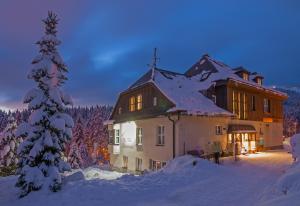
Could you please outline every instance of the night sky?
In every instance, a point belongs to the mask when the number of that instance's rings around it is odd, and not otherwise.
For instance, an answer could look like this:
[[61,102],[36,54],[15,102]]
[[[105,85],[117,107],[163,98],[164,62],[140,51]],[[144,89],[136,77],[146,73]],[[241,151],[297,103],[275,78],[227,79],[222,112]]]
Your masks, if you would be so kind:
[[233,67],[242,65],[252,71],[257,71],[265,76],[265,84],[272,85],[299,85],[300,69],[299,63],[300,47],[300,0],[253,0],[249,1],[215,0],[176,1],[172,0],[153,0],[149,1],[135,0],[110,1],[90,0],[51,0],[46,1],[38,0],[0,0],[0,108],[23,108],[22,100],[27,90],[33,87],[33,81],[26,78],[32,59],[37,55],[38,49],[35,43],[43,34],[43,25],[41,21],[47,15],[47,11],[51,10],[57,13],[60,19],[58,37],[62,42],[59,50],[69,68],[69,80],[64,87],[73,97],[77,105],[113,104],[121,90],[125,89],[141,75],[148,70],[148,65],[151,61],[153,48],[157,46],[160,59],[158,67],[179,72],[184,72],[200,58],[203,54],[208,53],[213,57]]

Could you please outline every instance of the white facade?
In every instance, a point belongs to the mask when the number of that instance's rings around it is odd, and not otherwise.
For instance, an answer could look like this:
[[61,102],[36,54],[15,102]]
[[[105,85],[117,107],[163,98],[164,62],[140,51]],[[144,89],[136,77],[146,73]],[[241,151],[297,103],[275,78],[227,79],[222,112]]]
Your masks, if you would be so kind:
[[[110,158],[110,162],[113,167],[120,168],[124,167],[128,171],[145,170],[149,170],[152,163],[161,164],[170,160],[173,158],[173,123],[166,117],[158,117],[154,118],[146,119],[114,124],[108,128],[118,130],[120,138],[119,144],[109,145]],[[228,137],[227,130],[229,124],[243,124],[252,125],[256,131],[256,144],[261,138],[266,148],[276,147],[282,145],[282,134],[283,128],[281,122],[275,123],[266,123],[262,122],[232,119],[231,117],[216,117],[194,116],[181,116],[175,127],[175,155],[179,156],[183,155],[192,150],[203,151],[207,154],[211,154],[211,144],[214,142],[219,142],[223,151],[231,150],[228,146]],[[136,145],[136,134],[137,128],[142,128],[142,145]],[[159,144],[163,139],[163,144]],[[161,131],[163,126],[163,135]]]

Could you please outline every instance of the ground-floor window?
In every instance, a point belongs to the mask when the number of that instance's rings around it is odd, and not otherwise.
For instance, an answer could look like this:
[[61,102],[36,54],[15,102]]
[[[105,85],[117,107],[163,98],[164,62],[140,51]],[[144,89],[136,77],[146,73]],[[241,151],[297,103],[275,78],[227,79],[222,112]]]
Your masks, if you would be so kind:
[[128,156],[123,156],[123,168],[126,169],[128,168]]
[[136,158],[136,171],[142,171],[142,159],[140,158]]
[[149,162],[149,169],[155,171],[159,170],[160,169],[166,165],[166,162],[158,161],[150,159]]

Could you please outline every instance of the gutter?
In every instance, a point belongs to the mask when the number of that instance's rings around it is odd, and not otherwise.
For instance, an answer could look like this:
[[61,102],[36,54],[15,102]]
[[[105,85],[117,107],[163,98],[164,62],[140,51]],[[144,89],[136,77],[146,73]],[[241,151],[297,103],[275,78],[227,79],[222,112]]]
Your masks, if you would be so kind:
[[175,158],[176,154],[176,124],[180,119],[180,111],[178,111],[177,114],[177,119],[173,119],[171,118],[173,113],[169,113],[168,115],[168,119],[172,122],[173,138],[172,137],[173,141],[173,159]]

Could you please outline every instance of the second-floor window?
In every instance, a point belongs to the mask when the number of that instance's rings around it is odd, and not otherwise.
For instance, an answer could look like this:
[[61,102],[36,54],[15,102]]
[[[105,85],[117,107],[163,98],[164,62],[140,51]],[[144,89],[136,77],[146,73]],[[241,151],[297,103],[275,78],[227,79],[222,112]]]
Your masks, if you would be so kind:
[[157,145],[164,145],[165,143],[165,139],[164,130],[165,130],[164,126],[158,126],[157,129]]
[[130,112],[135,111],[135,98],[133,95],[131,98],[130,96],[129,105],[129,110],[132,111]]
[[251,109],[252,111],[256,111],[256,101],[255,96],[252,96],[251,99]]
[[271,106],[270,99],[268,99],[264,98],[264,112],[266,113],[270,113],[271,111],[271,107],[270,109]]
[[136,105],[137,110],[141,110],[142,108],[142,95],[140,95],[142,94],[138,95],[136,100],[137,106]]
[[120,131],[121,130],[117,129],[115,131],[115,136],[114,141],[115,139],[114,144],[120,144]]
[[142,128],[137,128],[136,133],[136,144],[138,145],[142,145]]
[[222,135],[222,126],[218,125],[216,127],[216,135]]
[[143,104],[142,95],[140,94],[136,96],[131,96],[129,100],[129,111],[134,112],[132,111],[141,110],[143,106]]
[[248,118],[248,98],[246,94],[244,92],[243,97],[243,109],[244,115],[243,113],[243,118],[246,119]]
[[239,119],[241,115],[241,93],[233,90],[232,98],[233,112],[235,114],[238,116]]

